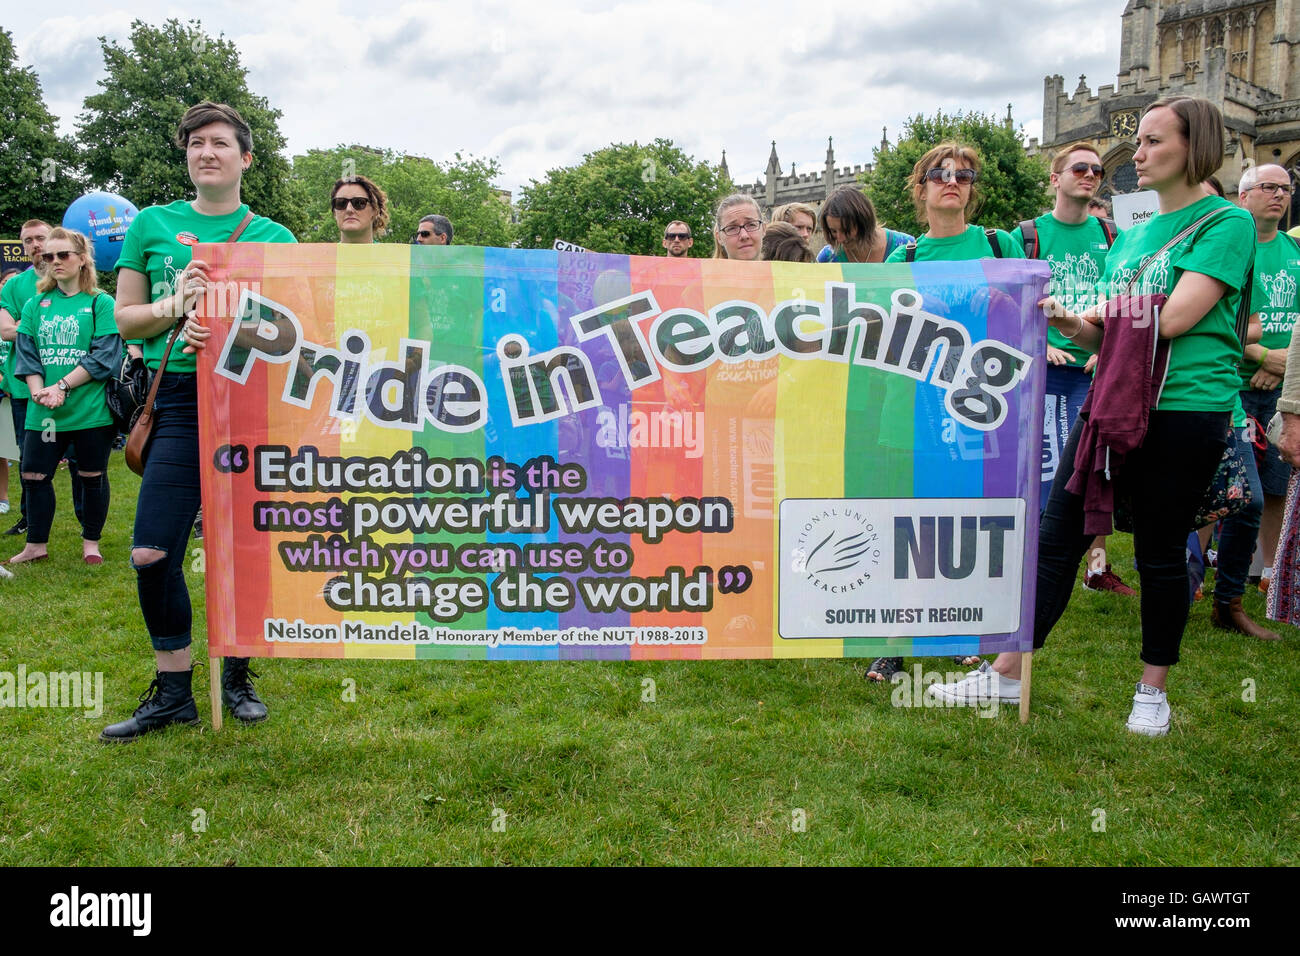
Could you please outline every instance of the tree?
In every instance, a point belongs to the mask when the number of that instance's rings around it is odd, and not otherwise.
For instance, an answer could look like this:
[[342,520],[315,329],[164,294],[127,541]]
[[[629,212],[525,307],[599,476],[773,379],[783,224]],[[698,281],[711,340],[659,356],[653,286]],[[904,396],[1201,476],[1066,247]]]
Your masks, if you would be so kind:
[[863,178],[867,192],[883,225],[919,236],[926,230],[913,205],[910,179],[914,165],[926,151],[944,141],[954,141],[973,147],[982,159],[981,173],[976,188],[983,199],[971,220],[984,226],[1009,229],[1020,220],[1039,216],[1049,202],[1047,168],[1038,158],[1027,156],[1019,135],[1007,122],[979,113],[960,113],[950,116],[941,112],[930,118],[916,115],[907,122],[897,145],[876,150],[874,167]]
[[[694,235],[701,238],[709,231],[714,203],[732,187],[718,168],[694,160],[669,140],[657,139],[651,144],[614,144],[586,155],[579,165],[550,170],[544,180],[523,188],[519,233],[522,246],[536,248],[551,246],[556,238],[573,242],[593,251],[646,255],[662,254],[663,229],[672,219],[688,222]],[[689,254],[700,257],[711,254],[711,243],[697,240]]]
[[253,211],[283,224],[298,236],[307,223],[283,153],[286,143],[277,126],[282,114],[249,90],[236,46],[221,34],[214,38],[204,33],[199,22],[170,19],[156,28],[137,20],[132,23],[129,48],[101,37],[107,75],[99,81],[100,91],[87,97],[78,124],[88,176],[98,186],[121,194],[139,206],[167,203],[194,195],[183,153],[174,143],[176,125],[187,108],[205,99],[228,104],[240,112],[252,131],[255,162],[243,178],[242,197]]
[[327,150],[314,150],[294,158],[292,175],[304,200],[306,223],[301,239],[313,242],[338,242],[339,233],[329,206],[330,191],[338,179],[361,174],[376,182],[387,194],[390,220],[387,234],[381,241],[409,242],[422,216],[433,212],[447,217],[452,222],[456,244],[509,246],[511,238],[510,210],[504,195],[491,184],[501,171],[496,160],[455,157],[455,161],[441,166],[432,160],[361,146],[341,146]]
[[56,225],[60,224],[67,207],[84,189],[77,168],[76,148],[72,141],[56,134],[56,119],[46,107],[38,77],[32,69],[18,67],[12,33],[0,28],[0,185],[0,237],[16,238],[24,221],[37,217]]

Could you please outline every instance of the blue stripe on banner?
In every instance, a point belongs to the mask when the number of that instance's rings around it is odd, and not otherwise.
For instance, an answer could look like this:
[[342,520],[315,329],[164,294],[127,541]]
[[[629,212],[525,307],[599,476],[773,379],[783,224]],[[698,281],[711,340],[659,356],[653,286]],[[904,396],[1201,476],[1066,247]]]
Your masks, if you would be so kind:
[[[483,332],[485,347],[484,376],[490,396],[491,427],[486,430],[486,454],[496,455],[519,466],[542,454],[556,459],[558,447],[558,426],[554,420],[511,429],[511,417],[505,389],[510,378],[503,375],[496,344],[511,333],[525,338],[531,357],[556,348],[557,253],[550,250],[509,250],[490,248],[485,252],[484,269]],[[495,600],[487,613],[486,627],[525,630],[533,628],[554,629],[559,625],[557,612],[504,612],[495,606]],[[559,645],[551,643],[537,646],[508,646],[489,649],[490,659],[536,660],[556,659]],[[489,543],[510,542],[520,546],[529,542],[558,541],[559,534],[553,523],[547,535],[487,534]]]
[[[913,492],[916,497],[980,497],[983,493],[984,434],[959,423],[947,412],[941,390],[928,382],[918,382],[914,409],[915,453]],[[944,262],[913,263],[914,288],[923,295],[923,307],[927,312],[965,325],[972,343],[985,337],[987,328],[988,286],[984,270],[979,261],[961,262]]]

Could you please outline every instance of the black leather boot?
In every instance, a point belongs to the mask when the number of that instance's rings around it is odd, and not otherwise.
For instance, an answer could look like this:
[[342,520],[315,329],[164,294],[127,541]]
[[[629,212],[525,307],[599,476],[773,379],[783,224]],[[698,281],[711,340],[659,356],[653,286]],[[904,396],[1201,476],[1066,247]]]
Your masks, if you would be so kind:
[[248,658],[223,658],[222,683],[222,700],[236,718],[245,723],[256,723],[268,718],[268,710],[255,691],[250,678],[258,675],[250,670]]
[[140,704],[131,718],[105,728],[100,735],[100,740],[108,742],[129,742],[146,733],[162,729],[173,724],[198,725],[199,721],[191,685],[193,668],[188,670],[168,672],[158,671],[146,692],[139,698]]

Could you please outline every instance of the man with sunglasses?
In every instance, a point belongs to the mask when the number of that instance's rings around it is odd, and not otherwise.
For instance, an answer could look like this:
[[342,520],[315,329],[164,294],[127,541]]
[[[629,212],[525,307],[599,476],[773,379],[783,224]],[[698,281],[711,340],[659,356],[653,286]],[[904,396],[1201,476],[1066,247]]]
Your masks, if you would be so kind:
[[447,217],[435,214],[431,214],[423,217],[418,224],[417,231],[413,239],[414,244],[433,245],[448,245],[452,244],[453,228],[451,222]]
[[[1049,292],[1076,314],[1085,310],[1095,302],[1097,284],[1105,270],[1106,256],[1118,232],[1112,220],[1089,213],[1104,174],[1096,146],[1078,141],[1059,152],[1052,161],[1050,183],[1056,193],[1053,209],[1036,219],[1022,221],[1011,234],[1025,256],[1047,261],[1053,271]],[[1090,374],[1095,357],[1049,326],[1041,483],[1040,508],[1045,507],[1063,450],[1091,384]],[[1136,592],[1125,584],[1106,561],[1104,536],[1093,540],[1084,586],[1090,589],[1133,596]]]
[[[24,307],[37,293],[36,284],[48,269],[41,256],[51,227],[41,220],[32,219],[24,223],[19,233],[24,252],[32,260],[32,266],[6,283],[0,294],[0,338],[12,344],[16,338],[18,323]],[[30,392],[24,380],[14,374],[15,349],[11,346],[0,373],[3,390],[9,395],[14,424],[15,436],[19,449],[23,448],[26,412]],[[22,495],[20,520],[3,533],[7,535],[26,534],[27,528],[25,490]],[[74,494],[74,501],[80,497]]]
[[1249,508],[1223,521],[1211,622],[1222,628],[1266,639],[1277,639],[1277,635],[1253,623],[1240,606],[1250,562],[1258,539],[1263,565],[1259,590],[1267,591],[1271,579],[1274,554],[1280,533],[1291,467],[1281,459],[1278,450],[1257,430],[1265,429],[1276,410],[1286,368],[1288,347],[1300,309],[1297,290],[1300,285],[1300,244],[1279,232],[1279,224],[1289,208],[1294,189],[1288,171],[1280,166],[1271,164],[1246,168],[1239,183],[1239,204],[1252,214],[1256,227],[1255,276],[1255,306],[1263,330],[1259,342],[1245,347],[1241,368],[1240,406],[1257,424],[1247,433],[1254,441],[1254,455],[1263,501],[1262,514]]
[[689,249],[693,246],[693,238],[690,226],[683,221],[675,220],[666,227],[662,244],[668,257],[679,258],[684,258],[688,256]]

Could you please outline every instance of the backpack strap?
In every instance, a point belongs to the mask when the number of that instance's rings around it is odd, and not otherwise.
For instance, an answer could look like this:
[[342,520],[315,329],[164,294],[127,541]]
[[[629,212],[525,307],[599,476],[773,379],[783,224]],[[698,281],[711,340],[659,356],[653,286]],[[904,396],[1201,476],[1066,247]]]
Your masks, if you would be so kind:
[[1021,220],[1018,226],[1026,254],[1026,258],[1033,259],[1039,258],[1038,234],[1034,220]]
[[914,240],[905,244],[905,261],[912,264],[915,260],[917,249],[917,242]]
[[1003,254],[1002,250],[997,240],[997,230],[993,228],[986,228],[984,232],[992,250],[995,258],[1002,258]]
[[1110,218],[1100,217],[1099,221],[1106,239],[1107,247],[1110,248],[1117,237],[1117,227],[1114,221]]

